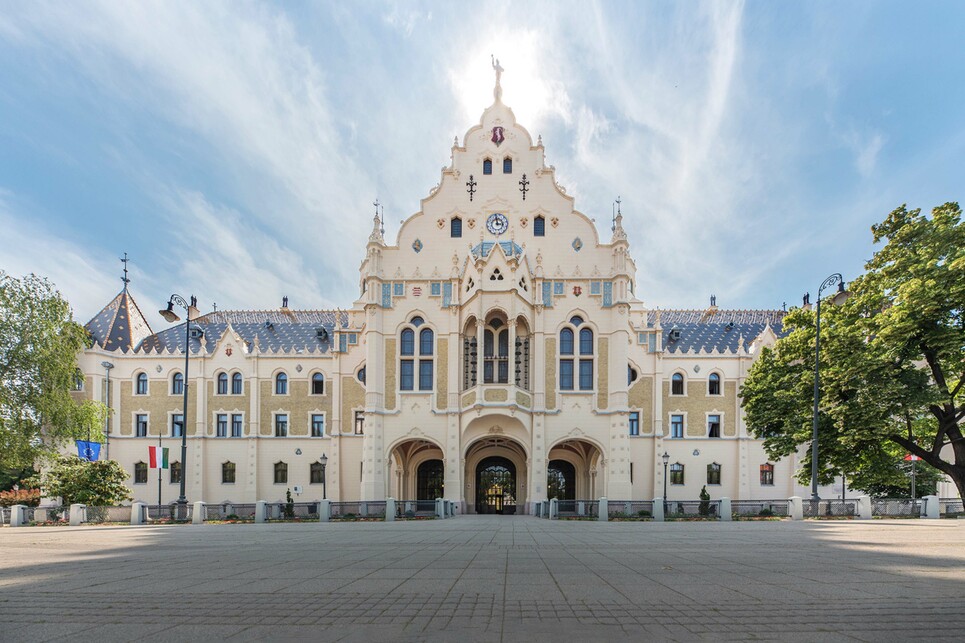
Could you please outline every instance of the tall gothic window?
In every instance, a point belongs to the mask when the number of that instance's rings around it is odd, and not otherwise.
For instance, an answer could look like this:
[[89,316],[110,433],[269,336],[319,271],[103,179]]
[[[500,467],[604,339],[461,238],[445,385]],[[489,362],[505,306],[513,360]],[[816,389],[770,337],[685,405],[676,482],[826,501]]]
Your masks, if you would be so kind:
[[[410,321],[411,327],[407,327],[402,330],[400,336],[400,374],[399,385],[401,391],[412,391],[417,389],[421,391],[429,391],[433,390],[434,368],[434,333],[430,328],[417,329],[425,323],[421,317],[415,316]],[[418,345],[416,341],[416,335],[418,331]]]
[[227,373],[222,372],[217,375],[217,395],[226,395],[228,392],[228,377]]
[[288,382],[287,373],[281,372],[276,375],[275,380],[275,395],[288,395]]
[[183,395],[184,389],[184,381],[183,376],[179,371],[173,374],[172,378],[171,395]]
[[708,395],[721,395],[721,383],[720,376],[716,373],[711,373],[708,378]]
[[148,395],[148,378],[146,373],[141,372],[136,376],[135,391],[135,395]]
[[684,376],[680,373],[673,373],[671,381],[671,395],[685,395],[684,382]]
[[232,375],[232,391],[231,391],[233,395],[239,395],[243,394],[243,378],[241,374],[237,372]]
[[569,325],[560,330],[560,390],[571,391],[577,389],[584,391],[593,390],[594,354],[594,334],[592,329],[586,326],[583,318],[577,315],[570,318]]
[[484,355],[483,374],[484,383],[509,383],[509,330],[507,325],[501,320],[497,318],[489,322],[483,333],[484,343]]

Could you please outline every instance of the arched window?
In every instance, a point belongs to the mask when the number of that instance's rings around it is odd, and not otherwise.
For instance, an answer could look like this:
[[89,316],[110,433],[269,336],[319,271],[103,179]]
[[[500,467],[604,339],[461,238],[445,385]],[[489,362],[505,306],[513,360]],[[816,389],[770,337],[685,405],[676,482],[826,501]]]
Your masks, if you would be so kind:
[[325,395],[325,382],[323,374],[317,372],[312,375],[311,395]]
[[227,373],[222,372],[217,375],[217,395],[226,395],[228,392],[228,377]]
[[173,373],[171,384],[171,395],[183,395],[184,391],[184,382],[183,375],[179,372]]
[[281,372],[276,375],[275,380],[275,395],[288,395],[288,384],[287,373]]
[[364,366],[359,369],[356,375],[358,381],[364,385],[366,384],[366,367]]
[[230,461],[227,461],[222,464],[222,484],[234,484],[236,480],[236,464]]
[[707,465],[707,485],[721,485],[721,465],[715,462]]
[[148,395],[148,378],[146,373],[141,372],[136,376],[135,389],[135,395]]
[[453,238],[458,238],[462,237],[462,220],[458,217],[453,217],[450,222],[450,236]]
[[241,374],[237,372],[232,375],[232,389],[231,391],[233,395],[239,395],[243,394],[243,378]]
[[134,466],[134,484],[146,484],[148,476],[148,468],[146,463],[142,462],[137,462]]
[[484,329],[484,383],[508,383],[509,367],[509,328],[500,318],[493,318]]
[[671,381],[671,395],[684,395],[684,376],[680,373],[673,373]]
[[548,463],[547,472],[547,499],[557,498],[559,500],[574,500],[576,497],[576,475],[574,465],[569,462],[562,460],[552,460]]
[[638,378],[638,374],[637,370],[632,367],[633,366],[628,365],[627,378],[628,386],[631,386]]
[[274,484],[287,484],[288,480],[288,465],[284,462],[278,462],[274,464]]
[[492,175],[492,160],[487,158],[483,162],[483,175]]
[[533,225],[533,231],[535,237],[545,237],[545,218],[541,215],[539,215],[534,218]]
[[711,373],[708,378],[708,395],[721,395],[721,385],[720,376],[715,373]]
[[[583,318],[579,316],[573,316],[568,322],[576,328],[565,327],[560,332],[560,390],[573,390],[577,388],[583,391],[593,391],[594,347],[594,335],[593,330],[585,326]],[[573,340],[578,336],[579,340],[579,359],[576,358],[576,347]]]
[[[399,385],[401,391],[412,391],[417,389],[421,391],[429,391],[433,390],[434,368],[433,356],[434,352],[434,333],[430,328],[425,328],[419,331],[418,347],[416,343],[416,331],[412,328],[404,328],[400,335],[400,374]],[[414,317],[409,323],[417,328],[425,323],[421,317]],[[418,387],[416,387],[416,372],[418,372]]]
[[670,465],[669,470],[670,468],[669,481],[671,485],[684,485],[684,465],[678,462]]
[[433,460],[428,460],[420,464],[417,471],[417,481],[416,500],[433,500],[444,496],[444,474],[443,461],[437,459]]
[[508,156],[503,159],[503,174],[512,174],[512,158]]

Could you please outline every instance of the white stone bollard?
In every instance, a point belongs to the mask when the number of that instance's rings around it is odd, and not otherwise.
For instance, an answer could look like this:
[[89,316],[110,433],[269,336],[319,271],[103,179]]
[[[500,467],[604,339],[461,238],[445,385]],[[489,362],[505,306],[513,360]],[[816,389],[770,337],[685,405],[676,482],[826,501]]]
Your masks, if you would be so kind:
[[554,520],[558,519],[558,498],[554,498],[549,501],[549,519]]
[[803,520],[803,501],[801,497],[797,496],[793,496],[788,499],[788,509],[791,520]]
[[584,516],[585,514],[585,505],[584,501],[578,501],[577,504],[576,512],[578,516]]
[[145,524],[146,504],[138,501],[133,503],[131,506],[131,512],[130,525],[141,525]]
[[22,527],[25,523],[25,515],[26,505],[14,505],[10,507],[10,527]]
[[205,520],[205,503],[202,501],[196,501],[193,503],[192,524],[203,524]]
[[719,517],[721,521],[732,521],[732,508],[731,499],[727,497],[721,497],[720,500],[720,509],[719,511],[720,515]]
[[868,520],[872,519],[872,505],[870,497],[865,495],[858,498],[858,518]]
[[598,504],[598,521],[608,521],[608,501],[606,497],[600,497]]
[[72,526],[78,526],[86,521],[86,504],[75,503],[70,505],[69,512],[69,524]]
[[652,502],[652,513],[654,521],[662,522],[665,521],[664,504],[664,499],[661,497],[655,497]]
[[267,505],[266,501],[260,500],[256,502],[255,509],[255,523],[263,523],[267,521]]
[[395,500],[391,497],[387,497],[386,500],[385,517],[385,521],[388,522],[395,521],[396,515],[396,504]]
[[923,517],[929,519],[936,519],[940,518],[940,510],[939,497],[936,495],[927,495],[922,498],[924,505],[924,510]]
[[319,501],[319,523],[326,523],[330,521],[331,515],[331,501],[326,499]]
[[437,517],[444,519],[445,517],[444,509],[443,504],[443,500],[440,498],[436,498],[435,503],[435,512]]

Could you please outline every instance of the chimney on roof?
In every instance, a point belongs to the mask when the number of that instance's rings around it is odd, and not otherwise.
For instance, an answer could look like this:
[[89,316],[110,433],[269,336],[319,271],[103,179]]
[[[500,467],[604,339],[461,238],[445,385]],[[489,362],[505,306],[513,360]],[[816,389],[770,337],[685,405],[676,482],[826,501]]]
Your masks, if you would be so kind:
[[196,319],[201,316],[200,310],[197,307],[197,300],[196,296],[191,295],[189,302],[188,312],[191,319]]
[[288,303],[289,299],[288,296],[284,296],[282,302],[282,308],[288,308]]
[[803,298],[802,307],[806,310],[811,310],[810,296],[809,292],[808,292],[804,294]]

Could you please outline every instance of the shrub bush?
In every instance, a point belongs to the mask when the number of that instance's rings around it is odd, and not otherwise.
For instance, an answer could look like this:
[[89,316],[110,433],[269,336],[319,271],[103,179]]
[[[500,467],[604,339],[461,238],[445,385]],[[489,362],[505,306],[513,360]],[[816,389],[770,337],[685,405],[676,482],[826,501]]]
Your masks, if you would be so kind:
[[20,490],[0,491],[0,506],[9,507],[15,505],[38,506],[40,502],[41,494],[40,489],[18,489]]

